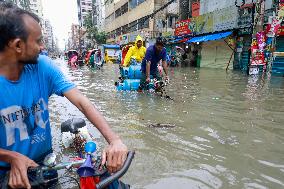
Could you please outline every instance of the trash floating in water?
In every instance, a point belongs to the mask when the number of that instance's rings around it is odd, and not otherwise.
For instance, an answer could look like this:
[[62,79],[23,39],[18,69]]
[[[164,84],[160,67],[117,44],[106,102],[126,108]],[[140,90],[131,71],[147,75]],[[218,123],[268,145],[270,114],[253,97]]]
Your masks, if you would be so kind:
[[151,124],[147,125],[150,127],[159,128],[173,128],[177,126],[174,124],[166,124],[158,123],[156,124]]
[[215,100],[219,100],[219,98],[218,97],[214,97],[211,99]]

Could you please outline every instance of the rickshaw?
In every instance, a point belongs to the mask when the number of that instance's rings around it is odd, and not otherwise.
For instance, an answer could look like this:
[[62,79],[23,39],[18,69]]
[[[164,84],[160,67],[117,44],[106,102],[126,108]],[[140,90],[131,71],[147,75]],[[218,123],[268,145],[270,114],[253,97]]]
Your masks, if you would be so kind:
[[97,50],[98,52],[98,49],[90,49],[92,50],[88,50],[85,57],[85,64],[88,65],[89,65],[90,62],[89,62],[92,55],[96,53]]
[[127,53],[130,48],[130,47],[134,46],[131,44],[129,44],[122,47],[122,53],[121,51],[122,56],[120,62],[121,60],[120,65],[123,65],[124,61],[125,58]]
[[68,65],[71,66],[77,66],[78,62],[78,55],[79,55],[77,51],[75,50],[69,50],[67,53],[68,61]]

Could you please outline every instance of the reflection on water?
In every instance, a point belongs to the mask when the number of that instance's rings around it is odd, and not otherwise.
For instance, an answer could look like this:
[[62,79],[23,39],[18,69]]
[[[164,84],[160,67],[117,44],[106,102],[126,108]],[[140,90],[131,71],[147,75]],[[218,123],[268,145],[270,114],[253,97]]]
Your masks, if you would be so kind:
[[[162,188],[177,188],[181,189],[194,188],[255,188],[259,189],[272,188],[284,188],[284,131],[283,127],[284,119],[284,78],[272,78],[250,77],[238,72],[227,73],[223,70],[184,68],[170,69],[171,84],[167,89],[167,93],[175,100],[172,101],[149,94],[140,94],[133,92],[116,92],[114,84],[119,72],[117,65],[107,65],[101,70],[90,70],[86,67],[70,70],[63,61],[58,63],[63,71],[77,84],[79,88],[102,112],[113,128],[123,139],[130,149],[135,149],[137,153],[133,164],[123,180],[131,184],[133,188],[157,189]],[[59,127],[60,123],[71,117],[83,117],[80,112],[64,98],[53,96],[49,105],[53,127],[55,152],[62,154],[62,160],[71,155],[62,148],[61,138]],[[163,123],[176,124],[175,128],[159,128],[147,127],[151,123]],[[89,125],[92,134],[103,148],[105,143],[99,133]]]

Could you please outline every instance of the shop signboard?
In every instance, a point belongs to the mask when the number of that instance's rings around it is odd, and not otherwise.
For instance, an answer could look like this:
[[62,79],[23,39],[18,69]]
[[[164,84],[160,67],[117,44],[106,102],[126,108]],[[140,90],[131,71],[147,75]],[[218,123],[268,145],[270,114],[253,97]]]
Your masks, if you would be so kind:
[[201,15],[197,17],[193,18],[195,20],[191,23],[195,23],[190,26],[195,34],[200,34],[209,33],[213,32],[213,17],[212,13],[206,13],[208,14]]
[[137,32],[131,32],[129,36],[129,42],[135,42],[136,38],[138,34]]
[[213,28],[214,32],[226,30],[233,29],[238,27],[238,19],[239,15],[238,10],[236,6],[231,6],[226,8],[214,11],[213,14],[214,19],[213,24],[214,25]]
[[[265,60],[264,53],[263,49],[260,49],[264,46],[262,46],[263,41],[261,38],[261,36],[259,36],[257,40],[257,38],[255,38],[252,40],[251,49],[252,56],[251,59],[251,66],[262,65],[266,64],[265,63]],[[258,45],[258,40],[261,43],[259,44]],[[262,47],[260,48],[259,48],[260,46]]]
[[129,38],[127,34],[123,35],[121,37],[121,44],[127,44],[129,42]]
[[164,37],[170,37],[174,34],[170,31],[166,31],[168,32],[163,32],[162,35]]
[[278,16],[280,17],[284,17],[284,3],[279,3],[279,7]]
[[278,17],[273,17],[272,19],[272,23],[267,25],[266,32],[267,37],[274,37],[278,31],[278,30],[280,27],[280,25],[282,21],[283,20]]
[[278,30],[277,35],[282,36],[284,36],[284,26],[280,26]]
[[185,20],[183,20],[176,23],[175,32],[175,36],[178,36],[190,34],[192,32],[189,28],[189,23],[192,21],[189,19]]
[[196,17],[199,16],[200,8],[200,2],[193,2],[192,5],[192,17]]

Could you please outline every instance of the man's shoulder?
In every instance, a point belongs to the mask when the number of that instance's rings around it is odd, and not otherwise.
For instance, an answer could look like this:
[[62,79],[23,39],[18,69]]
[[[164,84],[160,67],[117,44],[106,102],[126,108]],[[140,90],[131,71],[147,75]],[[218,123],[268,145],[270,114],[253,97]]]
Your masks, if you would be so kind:
[[154,45],[152,45],[148,47],[147,50],[148,51],[149,51],[153,52],[154,50]]
[[46,56],[40,55],[38,58],[38,64],[39,70],[46,72],[50,71],[50,67],[51,68],[55,67],[55,65],[54,61],[50,58]]
[[131,50],[132,51],[136,49],[138,47],[135,46],[131,46],[133,47],[130,47],[128,51]]
[[48,62],[52,61],[50,60],[49,60],[47,56],[43,55],[39,55],[38,59],[37,60],[37,64],[26,64],[25,66],[25,70],[31,70],[29,71],[33,70],[37,70],[40,66],[41,67],[45,65],[49,63]]

